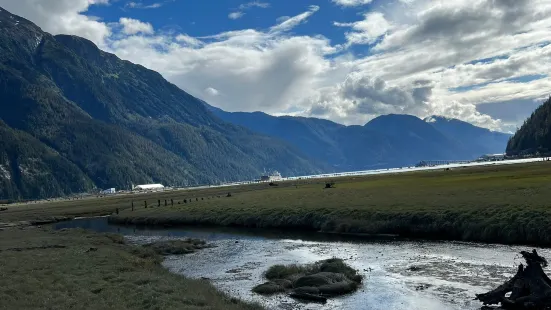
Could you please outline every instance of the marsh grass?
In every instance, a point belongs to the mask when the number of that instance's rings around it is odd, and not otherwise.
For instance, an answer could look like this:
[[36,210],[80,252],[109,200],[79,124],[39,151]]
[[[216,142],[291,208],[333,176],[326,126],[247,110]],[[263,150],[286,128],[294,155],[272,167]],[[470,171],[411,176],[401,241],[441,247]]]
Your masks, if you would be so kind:
[[[125,211],[109,220],[119,223],[155,225],[192,225],[201,224],[259,228],[276,228],[359,234],[397,234],[403,237],[523,244],[551,245],[551,164],[547,162],[500,166],[491,166],[386,175],[339,178],[337,187],[326,191],[320,184],[325,184],[327,180],[283,182],[277,187],[244,186],[232,189],[233,197],[207,200],[185,205],[151,210]],[[200,196],[206,192],[194,191],[193,196]]]
[[124,245],[119,237],[78,230],[51,231],[47,229],[29,227],[24,229],[6,229],[0,232],[0,309],[234,309],[260,309],[259,306],[246,304],[227,297],[220,293],[206,281],[188,279],[171,273],[160,265],[161,257],[152,250],[139,246]]
[[346,264],[342,259],[332,258],[333,259],[322,260],[311,264],[299,265],[294,264],[290,265],[276,265],[272,266],[265,272],[264,276],[269,282],[264,283],[257,286],[252,289],[254,293],[269,295],[284,292],[291,289],[295,292],[299,292],[317,295],[321,294],[326,295],[340,295],[352,292],[357,289],[362,281],[362,276],[354,269]]
[[148,244],[142,246],[147,249],[151,249],[156,253],[160,255],[176,255],[193,253],[197,250],[205,248],[208,246],[205,241],[197,239],[190,239],[178,240],[159,241]]
[[357,282],[361,282],[361,278],[358,274],[356,270],[345,264],[342,259],[334,258],[320,261],[311,264],[299,265],[295,264],[285,265],[273,265],[266,271],[264,275],[266,279],[270,280],[285,279],[294,280],[298,277],[323,272],[341,273],[348,278]]

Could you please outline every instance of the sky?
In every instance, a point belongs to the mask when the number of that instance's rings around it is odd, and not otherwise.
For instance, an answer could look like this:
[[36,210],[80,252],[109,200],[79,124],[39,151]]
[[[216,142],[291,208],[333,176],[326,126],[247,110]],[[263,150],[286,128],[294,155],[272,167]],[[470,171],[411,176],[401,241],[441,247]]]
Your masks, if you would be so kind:
[[551,94],[551,0],[257,0],[0,0],[0,7],[30,20],[47,32],[79,35],[96,43],[101,49],[159,72],[168,80],[191,94],[227,111],[261,111],[274,115],[293,115],[323,118],[347,125],[363,124],[380,115],[394,113],[415,115],[422,118],[433,115],[455,118],[494,130],[514,132],[531,112]]

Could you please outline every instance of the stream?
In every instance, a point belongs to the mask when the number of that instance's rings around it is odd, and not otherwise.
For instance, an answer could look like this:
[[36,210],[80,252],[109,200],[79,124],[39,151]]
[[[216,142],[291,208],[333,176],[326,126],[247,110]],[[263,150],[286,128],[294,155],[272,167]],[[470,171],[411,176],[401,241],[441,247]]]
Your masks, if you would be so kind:
[[[515,274],[518,264],[523,262],[519,252],[533,247],[455,242],[413,241],[382,239],[371,239],[314,233],[302,233],[267,230],[255,230],[206,227],[154,228],[112,225],[108,223],[106,217],[78,219],[57,223],[54,228],[83,228],[101,232],[111,232],[123,234],[131,243],[142,244],[158,240],[175,239],[186,237],[203,239],[217,247],[204,249],[192,254],[180,256],[168,256],[163,265],[171,271],[192,278],[207,278],[219,289],[233,297],[261,303],[268,309],[363,309],[413,309],[432,310],[455,309],[480,309],[481,304],[473,300],[476,293],[482,293],[499,285]],[[324,305],[303,303],[282,295],[264,297],[251,292],[252,287],[263,282],[262,274],[273,264],[305,264],[333,257],[341,258],[364,276],[363,284],[356,293],[331,299]],[[551,249],[536,248],[543,257],[551,258]]]

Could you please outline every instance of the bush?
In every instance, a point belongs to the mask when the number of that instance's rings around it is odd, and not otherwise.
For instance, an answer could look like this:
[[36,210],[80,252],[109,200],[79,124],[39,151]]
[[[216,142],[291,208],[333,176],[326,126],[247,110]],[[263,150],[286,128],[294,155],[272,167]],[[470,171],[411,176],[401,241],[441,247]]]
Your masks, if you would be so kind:
[[315,263],[302,266],[294,264],[292,265],[275,265],[271,267],[266,271],[265,276],[270,281],[259,285],[253,288],[253,292],[261,294],[272,294],[284,292],[292,288],[293,295],[297,296],[304,295],[321,295],[332,296],[346,294],[352,292],[357,289],[362,280],[362,276],[358,274],[356,270],[347,265],[340,259],[333,258],[327,260],[323,260]]

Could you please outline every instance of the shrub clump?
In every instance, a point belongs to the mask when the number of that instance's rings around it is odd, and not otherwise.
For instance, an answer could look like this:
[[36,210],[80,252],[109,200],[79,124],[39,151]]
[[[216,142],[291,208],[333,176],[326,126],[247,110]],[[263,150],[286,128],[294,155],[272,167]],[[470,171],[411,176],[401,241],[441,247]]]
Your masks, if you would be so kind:
[[334,258],[307,265],[275,265],[266,270],[265,277],[268,281],[253,288],[253,292],[267,295],[288,292],[291,296],[300,298],[303,297],[312,300],[319,298],[335,296],[346,294],[355,291],[361,283],[363,277],[356,270],[346,264],[341,259]]
[[156,253],[160,255],[176,255],[193,253],[197,250],[202,249],[208,247],[205,241],[197,239],[186,239],[184,240],[172,240],[155,242],[142,246],[145,248],[153,250]]

